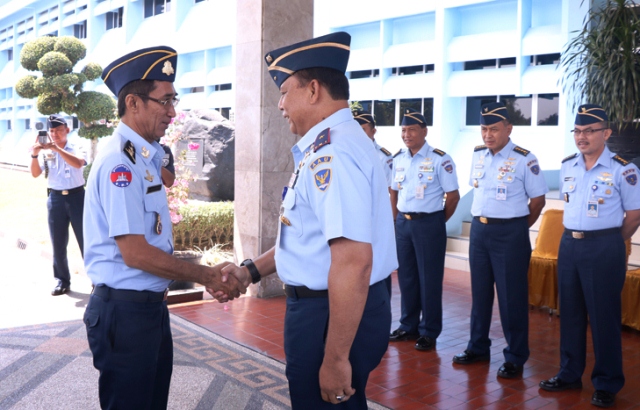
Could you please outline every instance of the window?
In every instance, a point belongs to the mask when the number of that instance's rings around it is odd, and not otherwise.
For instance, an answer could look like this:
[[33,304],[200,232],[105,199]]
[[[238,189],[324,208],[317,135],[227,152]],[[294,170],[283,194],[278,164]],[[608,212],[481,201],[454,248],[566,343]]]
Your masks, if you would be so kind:
[[146,18],[161,14],[167,12],[171,10],[171,6],[170,1],[172,0],[145,0],[144,7],[144,17]]
[[399,122],[400,124],[406,108],[410,108],[423,113],[428,126],[433,126],[433,98],[419,98],[417,99],[404,99],[400,100],[400,117]]
[[11,120],[7,120],[7,130],[12,130],[12,127]]
[[31,128],[30,125],[30,119],[25,119],[25,130],[27,130]]
[[202,87],[193,87],[190,89],[190,93],[200,93],[204,92],[204,86],[200,86]]
[[560,60],[560,53],[554,53],[556,54],[551,54],[537,55],[531,56],[530,65],[550,65],[559,64]]
[[229,119],[230,119],[229,114],[230,116],[230,107],[223,107],[221,108],[216,108],[216,109],[224,118]]
[[79,39],[85,39],[87,36],[87,22],[86,20],[78,24],[74,25],[74,37],[78,38]]
[[373,113],[375,117],[377,127],[378,126],[395,126],[396,110],[396,100],[391,100],[381,101],[377,100],[379,101],[374,101],[374,108]]
[[221,91],[230,90],[232,89],[232,85],[231,83],[227,83],[225,84],[220,84],[214,85],[214,91]]
[[488,103],[497,101],[497,96],[481,96],[477,97],[467,97],[466,118],[466,126],[480,125],[480,113],[482,105]]
[[495,59],[490,59],[492,60],[484,60],[470,61],[464,62],[464,69],[465,71],[474,70],[491,69],[495,69],[497,65]]
[[106,13],[106,30],[122,27],[123,7],[120,7],[119,9],[113,12],[110,12]]
[[539,94],[538,97],[538,102],[537,106],[538,110],[537,115],[538,120],[537,123],[540,126],[558,126],[559,100],[559,94]]
[[510,67],[515,67],[516,63],[516,58],[514,57],[510,58],[506,58],[498,59],[498,66],[499,68]]
[[378,77],[379,75],[379,69],[374,69],[376,70],[371,70],[353,71],[348,73],[348,78],[353,79],[365,78]]
[[6,49],[7,57],[7,61],[13,61],[13,51],[12,49],[8,49],[7,51]]
[[530,126],[532,123],[531,119],[532,115],[532,96],[525,97],[505,96],[500,96],[499,101],[504,102],[513,125],[525,125]]

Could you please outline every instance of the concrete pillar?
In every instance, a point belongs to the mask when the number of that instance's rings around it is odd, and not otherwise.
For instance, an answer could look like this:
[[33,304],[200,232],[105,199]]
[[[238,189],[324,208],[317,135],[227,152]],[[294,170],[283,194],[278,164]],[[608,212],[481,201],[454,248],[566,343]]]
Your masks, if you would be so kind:
[[[235,151],[235,212],[234,245],[235,256],[238,262],[248,258],[253,258],[275,246],[282,189],[287,184],[294,167],[290,149],[299,139],[289,131],[288,125],[277,108],[280,93],[267,71],[263,57],[268,51],[313,37],[313,0],[237,0],[236,56]],[[283,294],[282,285],[276,275],[272,275],[251,287],[250,293],[259,297],[267,297]]]

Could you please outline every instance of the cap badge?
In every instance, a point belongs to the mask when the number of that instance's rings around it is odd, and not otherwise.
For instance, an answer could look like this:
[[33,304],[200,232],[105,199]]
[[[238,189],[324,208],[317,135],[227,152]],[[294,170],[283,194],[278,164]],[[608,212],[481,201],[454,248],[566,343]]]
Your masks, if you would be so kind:
[[266,56],[266,60],[268,64],[271,64],[273,61],[273,59],[271,55],[270,54]]
[[163,67],[162,72],[168,76],[172,75],[175,72],[170,61],[165,61]]
[[484,110],[484,112],[488,112],[488,107],[485,107]]

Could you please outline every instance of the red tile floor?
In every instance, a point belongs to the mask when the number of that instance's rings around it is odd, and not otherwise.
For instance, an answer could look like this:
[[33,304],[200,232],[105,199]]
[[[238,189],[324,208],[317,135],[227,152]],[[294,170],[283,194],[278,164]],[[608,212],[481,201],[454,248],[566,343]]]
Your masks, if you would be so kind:
[[[525,365],[523,378],[512,380],[497,379],[496,373],[503,361],[502,350],[505,344],[500,324],[497,303],[494,308],[491,336],[493,341],[491,362],[463,366],[451,364],[452,355],[464,351],[469,337],[470,285],[468,272],[446,269],[444,283],[444,329],[437,341],[436,351],[420,352],[413,348],[413,342],[392,342],[382,362],[370,376],[367,391],[368,398],[391,408],[400,410],[417,409],[566,409],[597,408],[589,404],[594,390],[589,378],[594,363],[588,334],[588,360],[581,391],[550,393],[538,389],[539,380],[555,376],[559,362],[559,318],[542,309],[530,309],[530,343],[531,357]],[[225,305],[209,300],[173,306],[170,312],[222,336],[283,362],[283,319],[285,311],[285,297],[266,299],[244,297]],[[623,331],[623,351],[626,385],[617,397],[615,409],[640,408],[640,332],[625,327]],[[396,277],[394,273],[392,304],[393,321],[392,329],[397,328],[400,312],[400,297]]]

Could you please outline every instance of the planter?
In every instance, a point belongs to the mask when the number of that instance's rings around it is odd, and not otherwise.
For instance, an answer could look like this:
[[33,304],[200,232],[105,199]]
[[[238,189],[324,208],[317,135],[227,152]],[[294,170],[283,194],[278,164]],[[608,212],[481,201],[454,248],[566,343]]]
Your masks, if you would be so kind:
[[611,127],[613,132],[606,144],[610,150],[626,160],[630,161],[640,166],[640,127],[636,129],[635,124],[627,124],[625,128],[620,132],[618,125],[614,123],[611,123]]
[[[175,280],[169,286],[169,292],[167,302],[168,304],[183,303],[198,300],[202,300],[204,292],[203,292],[202,287],[197,288],[195,282],[187,281]],[[201,264],[202,253],[193,251],[174,251],[173,256],[184,261],[198,265]]]

